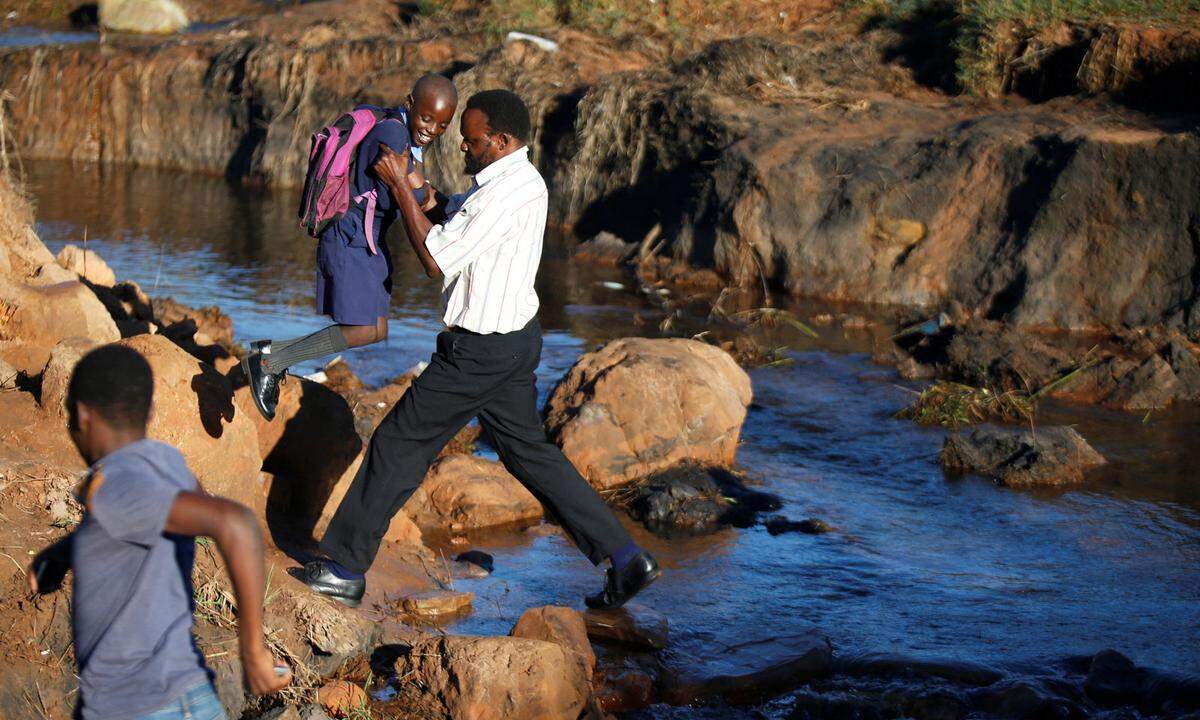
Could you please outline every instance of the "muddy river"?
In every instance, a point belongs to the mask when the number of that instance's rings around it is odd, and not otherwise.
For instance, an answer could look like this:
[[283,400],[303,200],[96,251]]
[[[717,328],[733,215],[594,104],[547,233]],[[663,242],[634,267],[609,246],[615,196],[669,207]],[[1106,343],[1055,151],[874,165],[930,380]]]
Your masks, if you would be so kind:
[[[834,326],[823,329],[819,341],[783,334],[793,364],[752,371],[755,399],[745,425],[738,463],[767,490],[783,498],[789,518],[822,518],[836,529],[827,535],[770,535],[761,527],[667,540],[636,530],[668,570],[641,601],[670,615],[674,663],[703,663],[718,649],[815,625],[828,632],[838,653],[876,650],[1013,668],[1045,666],[1062,658],[1113,647],[1143,665],[1186,672],[1200,666],[1200,455],[1196,440],[1200,414],[1181,411],[1144,417],[1085,408],[1048,407],[1040,422],[1071,423],[1113,462],[1085,487],[1063,491],[1012,491],[978,478],[947,479],[936,464],[944,433],[890,417],[911,398],[911,387],[869,359],[878,335],[849,333]],[[293,193],[240,189],[218,178],[37,162],[26,168],[41,235],[53,251],[85,237],[122,278],[136,280],[151,296],[170,296],[190,305],[217,304],[233,318],[238,340],[293,336],[324,325],[311,313],[314,242],[296,230]],[[479,539],[476,546],[496,556],[496,573],[487,579],[456,581],[455,588],[476,592],[475,613],[450,628],[454,632],[506,633],[524,608],[552,603],[576,606],[598,582],[598,575],[559,533],[510,534]],[[654,332],[657,326],[636,321],[650,309],[633,293],[610,286],[623,278],[568,263],[565,241],[550,242],[539,278],[546,342],[539,378],[542,397],[580,354],[613,337]],[[353,369],[369,383],[383,383],[429,356],[438,329],[437,288],[423,277],[405,247],[399,247],[388,343],[347,354]]]

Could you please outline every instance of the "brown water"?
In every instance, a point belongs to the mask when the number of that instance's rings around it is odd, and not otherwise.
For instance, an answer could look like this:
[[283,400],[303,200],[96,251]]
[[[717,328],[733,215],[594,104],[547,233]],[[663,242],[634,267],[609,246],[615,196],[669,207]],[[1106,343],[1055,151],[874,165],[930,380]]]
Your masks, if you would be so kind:
[[[638,538],[657,554],[668,572],[642,599],[672,617],[672,663],[704,663],[719,648],[819,624],[831,636],[838,651],[880,650],[1006,666],[1035,666],[1112,647],[1145,665],[1188,672],[1200,666],[1200,483],[1197,479],[1199,415],[1193,410],[1137,416],[1089,408],[1047,407],[1040,422],[1074,424],[1113,464],[1082,489],[1031,492],[1006,490],[979,478],[947,480],[935,461],[945,433],[890,417],[912,397],[890,371],[870,363],[871,336],[831,329],[816,341],[779,331],[795,364],[753,371],[755,399],[744,429],[739,464],[785,501],[784,513],[794,518],[820,517],[837,528],[831,534],[771,536],[761,527],[666,541],[637,529]],[[170,295],[190,305],[216,304],[233,317],[239,340],[296,335],[323,326],[312,310],[313,242],[295,230],[292,194],[240,189],[214,178],[144,170],[115,170],[37,163],[28,169],[42,237],[53,250],[85,236],[118,272],[157,296]],[[552,603],[580,606],[580,596],[598,586],[599,576],[559,533],[526,533],[479,539],[477,547],[495,554],[497,571],[488,579],[455,583],[477,594],[475,613],[452,628],[456,632],[506,633],[525,608]],[[634,315],[652,313],[635,294],[599,285],[606,275],[565,261],[565,245],[559,240],[549,247],[538,281],[546,339],[539,386],[544,394],[580,354],[613,337],[647,332]],[[382,383],[429,356],[437,328],[437,291],[406,252],[398,252],[389,343],[348,353],[352,365],[367,382]]]

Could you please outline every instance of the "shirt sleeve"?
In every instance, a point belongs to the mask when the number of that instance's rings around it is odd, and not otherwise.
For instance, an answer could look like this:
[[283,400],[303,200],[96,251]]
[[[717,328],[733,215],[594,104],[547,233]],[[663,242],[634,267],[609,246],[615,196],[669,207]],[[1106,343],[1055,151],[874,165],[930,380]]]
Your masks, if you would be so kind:
[[425,245],[444,276],[448,278],[457,275],[468,265],[483,254],[503,241],[510,231],[513,221],[513,213],[505,204],[476,194],[465,201],[458,210],[450,215],[443,224],[433,226],[426,237]]
[[116,539],[145,546],[153,544],[162,534],[173,503],[181,488],[158,478],[150,467],[139,468],[137,463],[123,463],[118,466],[102,468],[96,472],[101,474],[90,496],[87,509],[107,534]]

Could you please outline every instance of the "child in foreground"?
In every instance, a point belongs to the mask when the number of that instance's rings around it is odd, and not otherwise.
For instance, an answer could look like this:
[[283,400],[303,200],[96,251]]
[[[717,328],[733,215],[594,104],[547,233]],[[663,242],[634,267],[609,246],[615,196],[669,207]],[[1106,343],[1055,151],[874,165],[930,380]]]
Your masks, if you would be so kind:
[[85,720],[175,720],[218,720],[226,717],[212,685],[212,676],[192,636],[192,574],[196,536],[211,537],[225,560],[237,600],[240,651],[246,685],[255,695],[275,692],[289,685],[292,675],[286,665],[277,663],[266,646],[262,627],[265,569],[262,538],[254,514],[241,504],[205,494],[176,448],[145,437],[154,388],[150,365],[134,349],[110,344],[88,353],[75,368],[66,394],[70,434],[80,454],[92,467],[79,488],[79,500],[85,509],[83,520],[70,535],[38,554],[27,575],[31,592],[50,593],[59,587],[68,569],[74,569],[72,621],[80,687],[77,714]]

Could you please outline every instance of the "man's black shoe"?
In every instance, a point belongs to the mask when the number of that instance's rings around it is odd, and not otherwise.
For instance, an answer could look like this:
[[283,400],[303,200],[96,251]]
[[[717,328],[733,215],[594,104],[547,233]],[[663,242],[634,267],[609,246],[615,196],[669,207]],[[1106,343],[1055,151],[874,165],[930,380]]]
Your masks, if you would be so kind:
[[295,577],[315,591],[330,597],[345,605],[353,608],[359,606],[365,591],[365,578],[353,580],[341,578],[331,571],[324,560],[311,560],[301,568],[294,568],[290,572]]
[[662,571],[653,557],[647,551],[641,551],[620,569],[612,568],[608,570],[604,589],[598,593],[585,598],[586,605],[593,609],[612,609],[619,608],[659,577]]
[[254,353],[245,357],[241,362],[242,368],[250,387],[252,398],[257,409],[268,422],[274,419],[279,397],[279,384],[280,376],[266,371],[262,365],[262,354]]

